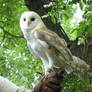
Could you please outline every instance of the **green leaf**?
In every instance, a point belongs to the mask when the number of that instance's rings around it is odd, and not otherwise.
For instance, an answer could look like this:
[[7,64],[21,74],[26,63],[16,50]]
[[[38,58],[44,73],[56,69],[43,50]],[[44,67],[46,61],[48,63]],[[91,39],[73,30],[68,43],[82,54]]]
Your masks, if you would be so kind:
[[59,17],[57,12],[55,12],[55,16],[57,20]]
[[51,19],[54,24],[56,24],[56,20],[54,16],[51,16]]
[[86,0],[84,0],[83,1],[86,5]]
[[79,3],[81,10],[83,10],[83,2],[80,1],[80,5]]

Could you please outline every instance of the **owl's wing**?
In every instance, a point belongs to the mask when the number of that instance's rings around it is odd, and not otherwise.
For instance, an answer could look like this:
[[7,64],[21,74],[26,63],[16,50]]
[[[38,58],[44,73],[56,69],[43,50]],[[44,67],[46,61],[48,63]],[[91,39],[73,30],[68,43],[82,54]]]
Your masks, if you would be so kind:
[[55,32],[48,30],[50,29],[43,28],[41,29],[36,31],[35,36],[36,38],[53,44],[56,43],[58,43],[60,46],[67,47],[67,44],[64,39],[60,38]]
[[[49,48],[53,48],[54,46],[54,51],[55,49],[57,53],[57,50],[64,59],[64,63],[68,64],[69,66],[71,64],[73,60],[72,55],[70,51],[67,47],[67,45],[64,39],[60,38],[57,34],[45,28],[41,28],[43,29],[37,30],[35,31],[35,35],[34,33],[36,39],[44,41],[51,47]],[[53,53],[53,52],[52,51],[52,53]]]

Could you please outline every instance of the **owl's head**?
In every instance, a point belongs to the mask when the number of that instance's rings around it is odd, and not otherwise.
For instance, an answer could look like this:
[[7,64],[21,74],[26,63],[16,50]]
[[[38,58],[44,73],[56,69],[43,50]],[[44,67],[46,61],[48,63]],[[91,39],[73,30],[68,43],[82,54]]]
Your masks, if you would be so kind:
[[28,12],[24,12],[21,17],[20,20],[20,26],[22,30],[33,30],[35,28],[39,28],[43,26],[45,26],[42,20],[41,21],[41,17],[35,12],[31,11],[26,11]]

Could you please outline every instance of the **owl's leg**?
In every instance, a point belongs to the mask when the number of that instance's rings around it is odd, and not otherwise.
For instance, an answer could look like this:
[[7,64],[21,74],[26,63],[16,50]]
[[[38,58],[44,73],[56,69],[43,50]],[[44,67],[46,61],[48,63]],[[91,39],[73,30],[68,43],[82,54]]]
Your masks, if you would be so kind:
[[45,71],[45,75],[49,74],[48,70],[49,68],[49,63],[47,59],[45,58],[41,58],[42,61],[44,65]]
[[50,73],[53,67],[53,63],[54,65],[53,60],[49,54],[47,54],[48,59],[49,63],[49,67],[47,71]]
[[53,61],[50,57],[49,60],[49,68],[48,72],[51,72],[53,67]]
[[47,67],[45,64],[45,75],[48,75],[49,73],[50,68],[49,67],[49,63]]

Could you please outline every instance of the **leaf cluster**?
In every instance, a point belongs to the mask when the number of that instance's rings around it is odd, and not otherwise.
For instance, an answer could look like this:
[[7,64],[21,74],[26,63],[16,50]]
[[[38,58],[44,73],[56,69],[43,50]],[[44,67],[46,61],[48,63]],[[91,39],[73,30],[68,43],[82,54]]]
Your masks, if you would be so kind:
[[[70,40],[76,40],[76,38],[82,38],[81,40],[83,41],[79,42],[81,44],[82,42],[85,43],[87,35],[88,36],[92,36],[92,1],[90,0],[56,0],[56,2],[54,2],[52,8],[51,12],[48,13],[51,17],[53,23],[59,22],[64,29],[64,30],[68,36]],[[78,17],[81,17],[81,19],[79,18]],[[72,21],[74,20],[75,22]],[[77,17],[75,17],[76,15]]]

